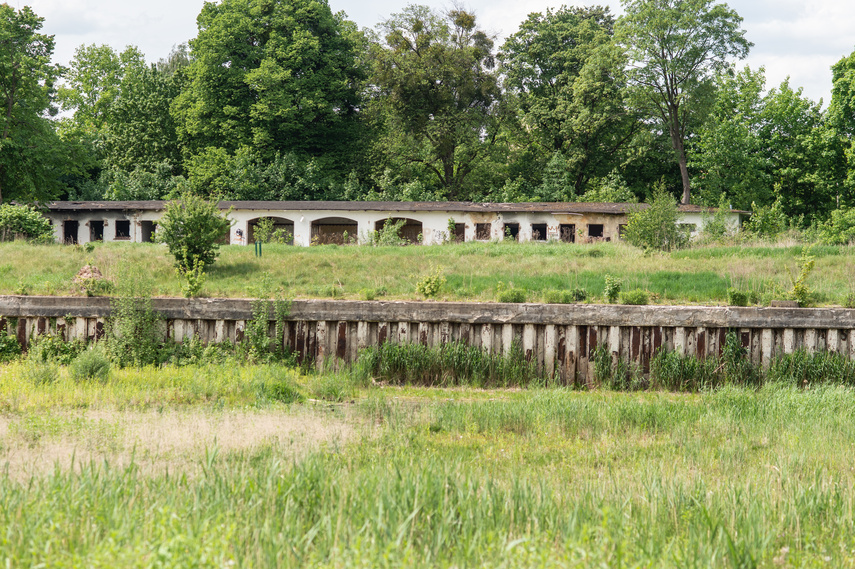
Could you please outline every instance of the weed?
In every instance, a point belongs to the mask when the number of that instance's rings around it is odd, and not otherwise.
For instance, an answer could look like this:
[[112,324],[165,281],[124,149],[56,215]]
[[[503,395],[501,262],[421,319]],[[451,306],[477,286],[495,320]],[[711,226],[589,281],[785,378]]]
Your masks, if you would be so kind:
[[559,290],[551,289],[544,291],[544,302],[551,304],[568,304],[577,302],[581,302],[587,299],[587,293],[584,289],[578,288],[570,290]]
[[739,290],[735,288],[730,288],[727,290],[728,302],[729,306],[743,307],[747,306],[749,301],[749,293],[744,292]]
[[59,378],[59,366],[53,362],[49,362],[33,360],[29,362],[23,367],[21,375],[25,381],[37,386],[54,384]]
[[799,274],[795,277],[790,271],[789,275],[792,287],[788,295],[792,300],[796,300],[802,307],[809,306],[813,301],[815,293],[807,284],[807,279],[814,268],[815,264],[815,257],[812,253],[812,246],[804,248],[801,255],[798,259],[799,263]]
[[613,304],[617,301],[622,287],[623,282],[622,279],[615,277],[609,274],[606,274],[605,279],[604,294],[608,302]]
[[51,334],[44,334],[36,337],[30,342],[28,353],[28,359],[40,362],[53,362],[63,365],[68,365],[82,352],[86,349],[86,343],[77,339],[66,341],[60,336]]
[[0,363],[12,360],[20,356],[21,352],[21,347],[16,336],[8,333],[6,329],[0,329]]
[[496,297],[498,302],[511,303],[524,303],[527,299],[527,294],[525,290],[520,288],[514,287],[512,282],[507,285],[500,281],[497,285],[496,290]]

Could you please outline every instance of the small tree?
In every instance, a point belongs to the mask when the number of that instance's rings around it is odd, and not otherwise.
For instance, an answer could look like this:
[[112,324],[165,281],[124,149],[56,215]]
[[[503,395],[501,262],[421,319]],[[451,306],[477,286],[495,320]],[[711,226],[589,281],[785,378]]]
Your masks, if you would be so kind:
[[680,230],[677,224],[679,215],[676,199],[665,190],[664,183],[660,181],[657,185],[647,208],[638,208],[628,214],[628,221],[624,236],[629,243],[641,248],[668,251],[683,246],[686,242],[687,238]]
[[158,241],[167,245],[169,251],[175,258],[175,265],[180,273],[186,274],[206,268],[213,264],[218,255],[219,243],[225,236],[232,223],[227,217],[228,213],[220,212],[215,202],[209,202],[200,197],[188,194],[181,199],[167,203],[164,214],[158,224],[156,236]]

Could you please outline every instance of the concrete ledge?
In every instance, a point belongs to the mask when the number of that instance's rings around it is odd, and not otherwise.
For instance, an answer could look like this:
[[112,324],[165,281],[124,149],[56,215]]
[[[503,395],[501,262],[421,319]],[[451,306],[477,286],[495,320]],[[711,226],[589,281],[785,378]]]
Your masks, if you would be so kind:
[[[290,320],[321,321],[405,322],[458,322],[476,324],[545,324],[566,325],[757,328],[855,329],[855,310],[839,308],[765,308],[743,307],[580,305],[389,301],[297,300],[292,302]],[[110,315],[110,297],[0,296],[0,317],[71,317],[102,318]],[[250,299],[201,299],[157,298],[152,300],[153,308],[168,319],[245,320],[252,317]]]

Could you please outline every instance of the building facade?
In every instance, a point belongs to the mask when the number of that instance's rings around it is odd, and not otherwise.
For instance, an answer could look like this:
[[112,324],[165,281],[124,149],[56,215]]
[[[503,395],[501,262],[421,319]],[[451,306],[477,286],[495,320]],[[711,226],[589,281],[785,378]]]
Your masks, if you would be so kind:
[[[555,241],[590,243],[619,239],[627,220],[627,214],[644,204],[609,203],[509,203],[431,202],[312,202],[223,201],[218,206],[233,222],[228,235],[223,237],[224,242],[237,245],[254,243],[259,221],[268,217],[288,242],[303,246],[328,243],[364,242],[387,223],[403,221],[400,235],[409,242],[428,245],[442,243],[450,239],[460,241],[488,241],[509,238],[521,241]],[[65,243],[84,243],[92,241],[152,242],[166,201],[82,201],[77,202],[54,202],[48,205],[46,215],[53,223],[55,240]],[[715,210],[692,205],[680,205],[680,224],[687,224],[690,231],[696,234]],[[726,213],[728,225],[736,232],[750,212],[731,210]]]

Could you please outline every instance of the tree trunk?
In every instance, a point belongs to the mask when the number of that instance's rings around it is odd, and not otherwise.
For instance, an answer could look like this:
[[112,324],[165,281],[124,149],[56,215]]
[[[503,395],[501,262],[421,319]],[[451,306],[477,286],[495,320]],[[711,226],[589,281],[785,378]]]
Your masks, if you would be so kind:
[[687,166],[687,160],[683,141],[680,135],[678,119],[676,108],[672,113],[672,123],[669,128],[672,142],[672,146],[677,156],[681,174],[683,190],[683,196],[682,203],[688,205],[691,197],[690,182]]

